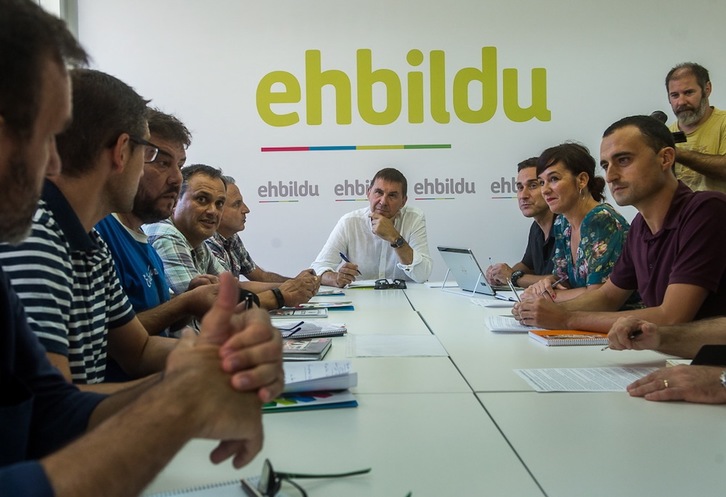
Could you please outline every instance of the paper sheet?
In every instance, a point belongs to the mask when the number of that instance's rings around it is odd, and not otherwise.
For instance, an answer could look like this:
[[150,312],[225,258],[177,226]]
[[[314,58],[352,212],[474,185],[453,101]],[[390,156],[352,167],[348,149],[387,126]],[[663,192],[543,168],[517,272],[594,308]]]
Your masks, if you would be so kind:
[[519,376],[526,380],[529,385],[538,392],[624,392],[627,386],[634,381],[658,369],[653,367],[605,367],[601,368],[557,368],[535,369],[514,369]]

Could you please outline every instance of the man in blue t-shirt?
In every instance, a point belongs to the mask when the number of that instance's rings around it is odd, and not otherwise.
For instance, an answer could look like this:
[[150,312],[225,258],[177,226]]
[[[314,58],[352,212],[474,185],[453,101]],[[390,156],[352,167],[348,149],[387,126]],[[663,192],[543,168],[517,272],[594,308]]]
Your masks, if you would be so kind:
[[109,247],[122,285],[139,319],[149,334],[172,334],[193,317],[199,318],[208,310],[215,298],[218,288],[216,284],[206,285],[207,281],[202,278],[191,282],[190,289],[170,300],[170,291],[161,259],[140,227],[144,224],[157,222],[169,217],[176,202],[182,182],[181,168],[186,160],[186,150],[191,142],[191,135],[186,127],[177,117],[150,108],[147,116],[150,135],[149,141],[159,150],[154,160],[144,164],[144,171],[130,212],[119,212],[107,216],[96,225],[96,229]]

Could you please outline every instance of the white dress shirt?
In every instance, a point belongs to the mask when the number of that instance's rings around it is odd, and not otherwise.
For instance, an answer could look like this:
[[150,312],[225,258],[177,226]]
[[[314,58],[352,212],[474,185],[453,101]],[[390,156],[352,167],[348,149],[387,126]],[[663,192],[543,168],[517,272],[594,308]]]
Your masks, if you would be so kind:
[[424,213],[419,209],[405,206],[394,216],[393,223],[396,229],[412,248],[414,254],[412,263],[408,265],[401,264],[395,250],[388,241],[381,239],[371,231],[370,207],[356,210],[345,215],[339,220],[321,251],[311,266],[319,275],[327,271],[336,271],[341,262],[340,252],[345,254],[351,262],[356,263],[361,274],[357,279],[365,279],[396,278],[422,282],[428,279],[432,270],[432,260],[429,253]]

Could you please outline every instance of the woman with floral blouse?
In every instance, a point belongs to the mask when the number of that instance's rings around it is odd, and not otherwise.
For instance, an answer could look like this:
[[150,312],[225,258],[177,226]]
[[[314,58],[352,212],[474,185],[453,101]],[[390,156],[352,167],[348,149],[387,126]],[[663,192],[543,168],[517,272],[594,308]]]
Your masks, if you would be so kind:
[[629,229],[629,223],[611,206],[604,202],[605,179],[595,175],[595,161],[586,147],[575,143],[564,143],[544,151],[538,160],[537,171],[541,186],[541,192],[552,212],[557,215],[553,228],[555,240],[554,265],[553,275],[543,279],[526,290],[525,296],[532,297],[548,294],[555,301],[569,300],[591,289],[597,288],[605,282],[621,252]]

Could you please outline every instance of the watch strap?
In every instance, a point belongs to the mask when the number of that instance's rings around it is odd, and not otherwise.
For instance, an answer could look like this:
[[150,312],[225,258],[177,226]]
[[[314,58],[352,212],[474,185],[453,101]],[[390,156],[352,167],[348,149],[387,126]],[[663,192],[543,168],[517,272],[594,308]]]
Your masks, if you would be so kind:
[[391,245],[391,247],[398,248],[402,247],[406,242],[406,240],[401,236],[399,236]]

